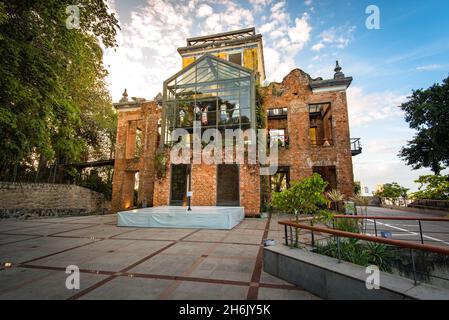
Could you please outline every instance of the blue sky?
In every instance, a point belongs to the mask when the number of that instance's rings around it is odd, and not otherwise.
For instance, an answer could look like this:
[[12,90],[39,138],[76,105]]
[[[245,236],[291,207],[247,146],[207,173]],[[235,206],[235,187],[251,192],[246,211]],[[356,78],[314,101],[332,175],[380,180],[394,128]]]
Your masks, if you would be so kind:
[[[263,35],[267,76],[270,81],[280,81],[291,70],[298,67],[315,77],[332,78],[335,60],[339,60],[346,75],[352,76],[354,80],[348,92],[348,106],[350,114],[351,137],[361,137],[364,148],[363,154],[354,158],[354,175],[371,192],[377,184],[395,181],[414,190],[418,187],[413,182],[420,174],[428,174],[428,170],[411,171],[397,156],[398,151],[414,134],[403,119],[403,115],[397,107],[410,94],[412,89],[425,88],[449,76],[449,1],[443,0],[373,1],[299,0],[293,1],[271,0],[188,0],[184,1],[140,0],[109,0],[111,9],[118,15],[122,29],[118,35],[119,49],[105,52],[105,61],[110,72],[109,81],[111,94],[116,102],[126,86],[130,95],[152,99],[161,89],[163,81],[181,68],[181,60],[176,51],[177,47],[185,45],[185,38],[253,26]],[[380,30],[368,30],[364,24],[368,16],[365,12],[368,5],[376,5],[380,10]]]

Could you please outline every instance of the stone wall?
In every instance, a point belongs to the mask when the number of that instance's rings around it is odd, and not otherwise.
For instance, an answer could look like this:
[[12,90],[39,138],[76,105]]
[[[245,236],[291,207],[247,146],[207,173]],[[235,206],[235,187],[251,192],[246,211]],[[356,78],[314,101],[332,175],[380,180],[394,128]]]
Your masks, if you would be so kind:
[[110,211],[110,203],[104,199],[104,195],[86,188],[75,185],[49,184],[37,183],[22,183],[0,182],[0,215],[3,217],[40,216],[76,215],[96,213],[104,213]]

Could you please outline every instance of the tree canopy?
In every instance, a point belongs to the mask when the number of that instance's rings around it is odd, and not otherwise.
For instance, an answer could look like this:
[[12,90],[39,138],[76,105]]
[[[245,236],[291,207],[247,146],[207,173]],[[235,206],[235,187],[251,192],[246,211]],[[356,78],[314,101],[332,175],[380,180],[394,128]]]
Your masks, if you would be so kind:
[[324,193],[328,184],[319,174],[315,173],[312,176],[296,182],[292,183],[289,188],[281,192],[273,192],[271,206],[290,214],[299,214],[312,215],[318,213],[322,207],[326,207],[327,201]]
[[449,200],[449,176],[435,175],[425,175],[427,176],[422,176],[414,182],[420,184],[419,191],[412,194],[412,198],[417,199],[442,200]]
[[[102,47],[116,47],[115,37],[119,22],[109,11],[106,3],[101,0],[25,0],[23,1],[0,1],[0,116],[0,150],[0,164],[4,167],[36,162],[37,160],[66,162],[81,160],[87,153],[98,151],[106,141],[113,141],[115,132],[115,115],[112,109],[110,96],[106,88],[105,79],[107,72],[103,66]],[[78,5],[80,15],[80,29],[67,29],[66,22],[68,15],[66,11],[68,5]]]
[[398,198],[400,197],[407,198],[407,194],[409,190],[410,189],[400,186],[397,182],[394,182],[390,183],[384,184],[383,189],[382,191],[376,193],[375,195],[380,197],[387,198]]
[[417,130],[417,133],[413,140],[409,141],[407,145],[401,149],[399,156],[415,169],[426,168],[430,168],[435,174],[439,174],[443,169],[449,166],[449,145],[448,141],[449,135],[449,77],[444,79],[442,84],[436,84],[425,90],[422,89],[414,91],[406,103],[403,103],[400,107],[405,113],[405,119],[409,124],[410,128]]

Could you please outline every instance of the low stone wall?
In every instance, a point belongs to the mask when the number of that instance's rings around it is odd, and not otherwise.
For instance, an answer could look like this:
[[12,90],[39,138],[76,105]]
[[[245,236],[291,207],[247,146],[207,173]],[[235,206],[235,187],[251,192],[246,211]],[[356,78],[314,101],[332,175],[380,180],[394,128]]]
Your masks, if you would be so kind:
[[425,284],[414,285],[412,280],[388,273],[380,272],[380,288],[376,290],[367,290],[366,285],[367,274],[365,268],[354,264],[342,261],[339,263],[337,259],[299,249],[291,249],[285,246],[264,247],[264,271],[268,273],[298,286],[324,299],[339,300],[443,300],[449,299],[449,290]]
[[51,216],[98,214],[102,214],[110,210],[110,204],[100,193],[75,185],[50,184],[36,183],[22,183],[0,182],[0,218],[11,218]]

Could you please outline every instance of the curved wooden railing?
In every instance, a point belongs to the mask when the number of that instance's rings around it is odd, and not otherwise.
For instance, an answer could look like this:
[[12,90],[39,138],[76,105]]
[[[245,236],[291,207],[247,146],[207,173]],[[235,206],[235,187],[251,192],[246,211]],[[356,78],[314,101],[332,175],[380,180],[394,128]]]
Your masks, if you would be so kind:
[[[312,223],[309,225],[292,221],[279,221],[279,225],[284,225],[285,230],[286,244],[288,245],[287,227],[309,230],[313,232],[318,232],[333,235],[338,237],[358,239],[362,240],[391,245],[399,247],[436,253],[447,255],[449,255],[449,248],[425,244],[414,243],[410,241],[399,240],[380,237],[338,230],[326,227],[316,226],[313,225],[313,220],[308,219]],[[358,216],[336,215],[333,218],[358,219],[389,220],[405,220],[438,221],[442,221],[449,222],[449,219],[445,218],[434,218],[424,217],[420,218],[404,217],[390,217],[368,216]],[[299,221],[307,221],[302,219]]]

